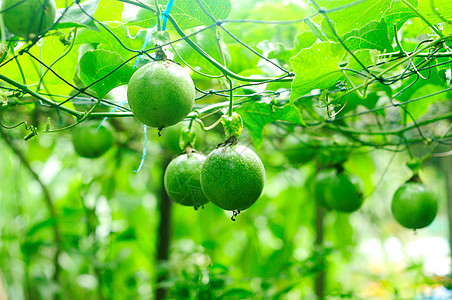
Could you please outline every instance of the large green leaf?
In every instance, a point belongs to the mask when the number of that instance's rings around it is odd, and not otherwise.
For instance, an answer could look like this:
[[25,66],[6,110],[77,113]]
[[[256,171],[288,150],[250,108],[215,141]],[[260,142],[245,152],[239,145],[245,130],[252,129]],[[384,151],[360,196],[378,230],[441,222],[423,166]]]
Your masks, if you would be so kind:
[[292,84],[292,90],[290,100],[292,103],[298,98],[308,93],[314,89],[319,89],[328,88],[334,85],[339,80],[343,78],[339,64],[344,56],[345,51],[341,45],[327,42],[315,44],[309,48],[301,50],[297,55],[290,60],[291,64],[296,75]]
[[[81,29],[78,34],[76,44],[89,44],[95,41],[98,45],[98,49],[102,49],[114,52],[120,55],[123,59],[127,59],[137,54],[134,52],[130,52],[127,48],[134,50],[140,50],[146,38],[146,34],[145,30],[140,30],[136,36],[132,38],[128,34],[127,28],[121,24],[116,22],[105,24],[108,30],[102,27],[98,28],[101,29],[97,32],[87,29]],[[121,42],[121,43],[116,39],[118,38]]]
[[327,16],[335,25],[336,32],[340,36],[353,30],[361,28],[372,21],[380,21],[388,8],[390,7],[392,0],[317,0],[316,3],[326,10]]
[[[395,23],[398,30],[399,30],[405,22],[412,18],[418,16],[401,1],[394,1],[389,9],[385,12],[384,16],[384,20],[386,21],[388,28],[389,37],[391,42],[395,35],[394,28]],[[408,0],[414,7],[418,7],[418,0]]]
[[422,15],[427,18],[427,20],[434,24],[439,23],[448,22],[452,22],[452,1],[438,0],[419,0],[419,10]]
[[85,85],[89,85],[105,76],[108,76],[90,87],[92,89],[97,93],[99,99],[101,99],[112,89],[121,85],[127,84],[134,71],[133,67],[127,64],[119,67],[123,62],[123,59],[118,54],[104,50],[87,51],[80,59],[80,78]]
[[62,8],[58,9],[58,13],[63,14],[63,16],[60,20],[56,26],[56,28],[63,28],[80,26],[89,28],[93,30],[98,31],[98,30],[92,17],[95,13],[97,9],[100,0],[87,0],[80,4],[74,4],[68,8]]
[[[185,29],[203,25],[211,25],[214,21],[204,12],[203,8],[217,20],[223,20],[228,17],[232,7],[230,0],[201,0],[202,8],[197,1],[189,0],[179,0],[175,1],[170,13],[181,28]],[[153,12],[149,10],[141,8],[139,11],[126,21],[130,24],[136,25],[147,28],[152,27],[156,24],[156,18]],[[166,0],[158,0],[159,4],[166,5],[168,1]],[[147,0],[143,2],[153,5],[155,2],[152,0]],[[168,22],[168,28],[171,29],[172,27],[170,22]]]
[[[73,88],[62,80],[61,78],[72,84],[75,73],[78,54],[78,44],[71,51],[52,66],[53,73],[48,70],[43,80],[43,84],[40,88],[41,90],[45,87],[47,92],[57,95],[67,95],[71,92]],[[36,90],[36,85],[47,68],[27,54],[17,56],[17,60],[4,65],[0,69],[0,73],[9,77],[11,79],[23,83],[21,72],[23,72],[26,80],[26,84],[30,86],[33,90]],[[66,45],[60,40],[58,36],[52,35],[41,40],[40,47],[32,47],[28,52],[47,66],[52,65],[56,59],[64,54],[70,46]]]
[[[216,68],[206,59],[184,41],[176,44],[175,47],[178,53],[185,61],[190,63],[191,66],[195,67],[199,67],[201,72],[205,72],[212,75],[221,75],[221,72]],[[211,28],[213,29],[206,30],[198,34],[191,39],[197,43],[200,47],[218,62],[223,62],[223,57],[220,50],[216,36],[215,32],[216,28]],[[222,48],[226,61],[230,60],[229,53],[226,46],[223,43]]]
[[124,9],[124,5],[125,4],[120,1],[102,0],[100,0],[99,4],[99,8],[96,12],[94,16],[96,20],[100,22],[109,21],[109,22],[114,21],[118,21],[118,22],[122,21],[122,13]]
[[388,36],[388,29],[385,21],[381,21],[383,22],[372,21],[362,28],[358,30],[354,30],[347,34],[342,37],[345,44],[351,51],[357,50],[368,49],[375,49],[383,52],[385,49],[389,52],[393,51],[391,43]]
[[286,47],[283,43],[277,43],[274,45],[274,49],[270,52],[268,57],[269,59],[276,58],[282,61],[289,62],[290,58],[294,56],[298,53],[299,49],[307,48],[311,46],[316,42],[317,38],[312,31],[305,31],[295,36],[294,41],[295,48],[290,48]]
[[268,124],[277,121],[284,121],[300,125],[305,125],[299,109],[296,106],[288,104],[282,107],[278,107],[267,103],[259,102],[249,102],[235,110],[240,114],[243,119],[244,124],[250,135],[256,148],[261,148],[263,141],[262,129]]
[[[409,123],[412,122],[411,117],[416,120],[425,114],[426,114],[431,104],[432,104],[438,101],[443,101],[448,100],[448,93],[443,93],[432,96],[428,96],[437,92],[441,87],[431,84],[425,84],[419,89],[411,96],[412,99],[416,99],[427,95],[427,97],[418,101],[412,102],[406,105],[405,107],[412,116],[406,119]],[[405,111],[401,111],[403,115]]]

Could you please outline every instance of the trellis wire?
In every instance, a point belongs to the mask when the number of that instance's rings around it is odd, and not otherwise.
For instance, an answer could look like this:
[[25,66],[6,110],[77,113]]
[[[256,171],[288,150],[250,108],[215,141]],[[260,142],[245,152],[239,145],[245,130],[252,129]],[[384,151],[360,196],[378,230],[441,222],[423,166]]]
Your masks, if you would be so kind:
[[[197,88],[199,95],[197,100],[213,95],[221,97],[229,97],[232,92],[244,87],[264,85],[270,83],[293,79],[294,73],[284,68],[249,46],[224,26],[229,23],[249,23],[273,25],[277,24],[278,26],[302,23],[320,14],[324,17],[331,28],[335,37],[344,48],[362,68],[364,72],[345,68],[343,69],[365,77],[372,76],[374,81],[369,84],[379,83],[388,85],[401,81],[414,75],[416,79],[400,90],[391,98],[391,104],[384,106],[353,113],[308,124],[308,126],[317,126],[323,124],[331,124],[339,120],[343,120],[388,109],[393,107],[397,107],[404,111],[410,118],[421,139],[427,142],[429,138],[423,134],[420,127],[404,105],[450,91],[449,88],[400,103],[394,101],[417,81],[422,79],[419,72],[449,63],[450,61],[430,65],[431,61],[437,57],[447,56],[439,52],[438,48],[416,65],[413,64],[414,55],[421,45],[430,42],[429,40],[421,41],[414,51],[410,53],[403,52],[403,56],[391,57],[387,60],[379,62],[377,66],[383,66],[388,63],[408,57],[409,59],[401,74],[378,78],[372,71],[373,66],[367,66],[358,59],[346,46],[335,30],[328,17],[329,13],[354,6],[362,2],[362,0],[331,9],[325,9],[317,5],[316,1],[311,1],[318,10],[310,16],[298,20],[278,21],[266,21],[245,19],[241,20],[217,20],[209,12],[200,0],[195,1],[208,17],[212,19],[212,24],[200,28],[188,35],[159,46],[171,45],[197,35],[211,28],[216,28],[224,32],[242,46],[260,59],[280,69],[285,75],[268,80],[243,83],[238,82],[231,88],[202,90]],[[13,56],[0,64],[0,71],[2,66],[15,61],[21,66],[16,57],[26,54],[45,68],[45,72],[50,71],[63,82],[74,89],[76,93],[63,101],[52,104],[42,102],[41,105],[56,109],[60,109],[67,101],[87,101],[82,95],[90,97],[88,102],[95,102],[99,101],[104,105],[116,107],[107,116],[115,117],[119,115],[132,116],[129,109],[122,105],[125,103],[114,104],[105,99],[97,99],[86,90],[92,86],[100,82],[131,61],[137,59],[135,65],[136,66],[142,54],[146,55],[151,58],[150,53],[156,50],[157,46],[144,50],[152,34],[152,29],[141,50],[130,49],[107,26],[85,11],[78,1],[74,1],[66,9],[60,18],[64,16],[70,7],[77,5],[81,11],[115,38],[122,47],[134,55],[119,65],[108,74],[83,88],[79,88],[64,78],[52,69],[54,63],[47,65],[28,51],[36,44],[37,40],[23,47]],[[279,106],[288,103],[288,98],[280,98],[282,92],[265,90],[248,95],[232,95],[236,98],[249,97],[250,101],[256,101],[255,98],[271,97],[276,99]],[[174,1],[170,0],[163,15],[163,29],[165,28],[167,20],[170,16],[169,10]],[[129,0],[121,0],[123,2],[143,8],[148,8],[145,4]],[[367,147],[369,143],[358,138],[359,133],[352,136]],[[320,94],[312,93],[301,98],[314,98]],[[327,94],[337,95],[338,90],[332,88]],[[15,92],[7,87],[0,88],[10,93]],[[41,93],[42,96],[61,97],[58,95],[54,95]],[[118,108],[122,113],[113,114]],[[96,112],[92,112],[92,117],[96,116]],[[345,86],[346,91],[351,90]],[[21,90],[22,94],[28,92]],[[203,107],[200,103],[196,106]],[[7,108],[3,107],[0,111]],[[439,140],[434,139],[437,143]],[[407,126],[406,122],[403,126]],[[344,132],[338,128],[337,130]]]

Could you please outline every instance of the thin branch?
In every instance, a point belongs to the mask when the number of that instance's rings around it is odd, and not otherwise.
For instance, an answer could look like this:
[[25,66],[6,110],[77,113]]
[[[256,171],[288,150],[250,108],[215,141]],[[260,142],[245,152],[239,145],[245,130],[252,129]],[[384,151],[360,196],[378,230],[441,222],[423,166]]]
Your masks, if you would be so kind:
[[32,168],[25,156],[21,151],[14,143],[10,137],[6,134],[4,130],[0,126],[0,134],[6,143],[16,155],[25,167],[40,186],[43,192],[45,202],[47,206],[49,212],[53,220],[55,221],[53,227],[55,244],[56,248],[54,255],[53,261],[54,265],[54,273],[53,278],[55,282],[58,282],[60,272],[60,268],[58,260],[59,256],[61,252],[61,236],[58,217],[54,204],[51,193],[47,187],[42,181],[39,176]]

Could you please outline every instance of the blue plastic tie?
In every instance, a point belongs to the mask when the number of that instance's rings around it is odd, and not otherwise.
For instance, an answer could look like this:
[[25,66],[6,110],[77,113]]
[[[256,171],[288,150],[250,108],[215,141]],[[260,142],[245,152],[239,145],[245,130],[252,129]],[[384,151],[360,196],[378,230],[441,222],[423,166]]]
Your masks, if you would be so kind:
[[[141,49],[141,51],[144,51],[151,38],[153,34],[157,28],[156,24],[152,29],[149,35],[146,39]],[[139,54],[139,55],[135,63],[133,68],[136,68],[141,58],[142,54]]]
[[142,155],[142,157],[138,170],[132,170],[135,172],[139,172],[144,164],[145,159],[147,150],[147,126],[145,125],[143,125],[144,129],[144,132],[145,140]]
[[167,21],[167,17],[169,14],[172,8],[175,1],[176,0],[169,0],[165,10],[162,14],[163,16],[162,30],[166,30]]
[[[120,103],[115,106],[111,111],[110,109],[110,112],[114,112],[120,107],[118,106],[124,105],[127,101],[127,99],[120,102]],[[105,122],[108,118],[109,117],[105,117],[101,122],[97,128],[96,131],[99,130],[99,129]]]
[[[164,12],[162,13],[163,17],[162,27],[162,31],[166,30],[167,21],[167,17],[169,14],[173,5],[175,0],[169,0],[169,1]],[[144,125],[144,131],[145,141],[143,150],[142,157],[138,170],[134,170],[134,172],[139,172],[144,164],[145,159],[146,155],[147,143],[147,127],[148,126]],[[152,29],[149,35],[145,41],[141,50],[145,50],[146,47],[149,42],[152,35],[157,29],[157,25],[155,25]],[[134,69],[138,64],[141,57],[141,53],[137,59],[137,60],[134,65]],[[162,19],[157,20],[160,22],[161,20]]]

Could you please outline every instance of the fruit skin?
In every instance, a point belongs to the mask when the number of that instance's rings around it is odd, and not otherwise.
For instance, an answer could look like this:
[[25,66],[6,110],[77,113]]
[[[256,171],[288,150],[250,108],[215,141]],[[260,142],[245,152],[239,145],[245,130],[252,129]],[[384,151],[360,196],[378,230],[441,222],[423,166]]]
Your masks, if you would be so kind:
[[432,223],[436,216],[438,206],[436,197],[429,191],[426,188],[422,183],[416,182],[407,182],[398,189],[394,194],[391,206],[391,210],[394,217],[399,224],[410,229],[418,229],[426,227]]
[[294,135],[290,135],[284,140],[283,147],[283,152],[287,158],[288,161],[291,165],[296,167],[308,163],[314,159],[317,151],[316,146],[311,142],[307,142],[303,139],[292,136]]
[[328,209],[332,208],[326,203],[325,195],[325,191],[330,184],[330,181],[333,180],[334,176],[336,175],[336,171],[333,169],[326,169],[317,173],[313,187],[313,193],[316,200],[318,204]]
[[1,10],[9,9],[2,13],[4,24],[8,31],[14,34],[14,35],[29,39],[33,38],[40,34],[44,33],[51,28],[54,22],[56,14],[56,5],[54,0],[28,0],[24,1],[20,0],[3,0]]
[[214,150],[208,155],[201,172],[201,186],[204,193],[209,200],[216,205],[225,210],[245,210],[255,203],[262,193],[265,181],[265,170],[262,162],[256,153],[250,149],[240,144],[222,146]]
[[193,206],[198,207],[209,202],[202,191],[200,181],[200,176],[203,163],[206,159],[205,155],[197,153],[191,153],[189,157],[187,154],[179,155],[170,162],[165,171],[164,178],[164,183],[165,189],[172,200],[186,206]]
[[187,71],[175,63],[167,60],[163,61],[155,61],[147,64],[134,73],[129,82],[127,93],[128,97],[128,102],[133,113],[136,118],[145,124],[152,127],[161,128],[173,125],[184,119],[191,111],[193,107],[195,98],[195,89],[193,81]]
[[316,199],[319,204],[327,208],[330,208],[342,212],[350,213],[357,210],[361,207],[364,200],[362,196],[361,185],[358,178],[340,169],[326,169],[318,173],[314,187],[314,194]]
[[97,129],[99,125],[98,122],[90,122],[90,123],[77,126],[73,131],[73,143],[75,151],[82,157],[91,158],[96,158],[102,155],[110,149],[114,142],[114,138],[112,132],[106,126],[102,126]]

